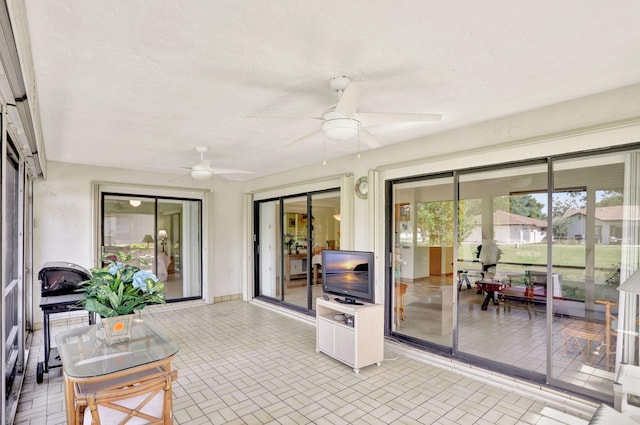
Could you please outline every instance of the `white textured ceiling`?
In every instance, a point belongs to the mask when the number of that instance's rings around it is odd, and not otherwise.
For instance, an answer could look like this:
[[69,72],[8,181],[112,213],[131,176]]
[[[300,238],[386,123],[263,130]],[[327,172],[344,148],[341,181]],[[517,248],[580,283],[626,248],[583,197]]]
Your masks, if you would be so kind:
[[[178,175],[199,160],[195,146],[208,146],[212,166],[253,171],[254,175],[230,174],[223,177],[239,181],[317,162],[324,156],[322,135],[289,148],[288,143],[319,128],[319,121],[300,119],[247,118],[251,115],[318,116],[338,100],[328,87],[330,77],[344,75],[363,84],[359,111],[443,113],[442,122],[369,127],[370,132],[384,145],[640,82],[640,2],[636,0],[597,1],[572,0],[554,1],[434,1],[346,0],[299,1],[212,0],[190,1],[164,0],[60,0],[25,2],[33,55],[46,152],[48,160],[165,172]],[[358,144],[327,141],[327,158],[356,153]]]

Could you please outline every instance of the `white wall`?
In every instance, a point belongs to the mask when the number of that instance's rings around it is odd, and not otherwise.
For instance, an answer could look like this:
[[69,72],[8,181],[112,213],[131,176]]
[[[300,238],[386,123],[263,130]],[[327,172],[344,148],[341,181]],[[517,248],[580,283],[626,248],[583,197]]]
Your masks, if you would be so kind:
[[[49,162],[48,167],[50,177],[46,180],[41,179],[34,182],[34,228],[33,233],[34,261],[33,266],[36,271],[40,270],[44,263],[54,261],[66,261],[78,264],[87,268],[92,267],[95,263],[93,256],[94,248],[92,244],[93,236],[93,219],[92,196],[90,178],[87,174],[88,169],[82,170],[75,166]],[[37,288],[33,292],[37,297],[41,289]]]
[[[207,182],[193,182],[189,179],[182,179],[189,185],[194,184],[195,188],[181,188],[169,179],[175,176],[54,162],[48,162],[48,179],[36,181],[34,185],[34,261],[33,266],[36,274],[46,262],[57,261],[71,262],[87,268],[93,268],[97,262],[96,246],[94,231],[98,224],[94,216],[93,181],[121,187],[123,192],[130,191],[132,187],[141,187],[152,192],[158,190],[171,191],[177,196],[205,198],[203,205],[203,254],[204,294],[209,302],[219,296],[242,293],[242,271],[238,260],[241,256],[242,240],[239,236],[242,226],[242,193],[241,184],[217,179]],[[42,313],[38,307],[40,300],[39,283],[36,279],[34,283],[34,323],[42,323]],[[214,192],[212,207],[204,195],[212,188]],[[208,244],[212,234],[215,243]]]
[[[243,287],[241,264],[251,238],[242,239],[244,224],[242,194],[275,191],[282,193],[299,193],[299,188],[323,181],[336,181],[347,173],[353,174],[354,181],[375,169],[380,177],[378,186],[372,186],[368,201],[357,198],[352,188],[345,187],[343,194],[353,199],[355,249],[374,249],[380,255],[384,250],[384,181],[388,179],[511,161],[640,141],[640,84],[625,88],[499,119],[404,143],[365,152],[357,159],[353,156],[329,160],[326,166],[318,164],[240,183],[213,180],[213,206],[208,217],[213,241],[206,255],[212,260],[206,276],[209,298],[240,293]],[[44,262],[64,260],[84,265],[92,263],[93,236],[91,181],[95,180],[164,186],[177,186],[167,182],[170,176],[50,162],[48,180],[36,182],[34,196],[35,219],[34,240],[34,267],[40,267]],[[379,255],[376,267],[378,294],[382,294],[384,258]]]
[[204,277],[211,291],[211,301],[216,297],[241,294],[243,289],[243,264],[242,260],[243,246],[243,201],[242,184],[227,182],[214,189],[211,214],[209,218],[212,228],[212,240],[210,256],[212,263],[211,272],[207,281],[207,276]]

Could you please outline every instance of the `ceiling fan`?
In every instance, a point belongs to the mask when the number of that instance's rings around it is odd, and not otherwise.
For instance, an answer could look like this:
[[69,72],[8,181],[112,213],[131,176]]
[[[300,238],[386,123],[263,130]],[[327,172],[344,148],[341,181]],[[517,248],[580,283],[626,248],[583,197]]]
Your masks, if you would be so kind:
[[204,158],[204,154],[208,151],[208,148],[203,146],[196,147],[196,151],[200,153],[200,162],[190,167],[182,167],[190,170],[191,177],[196,180],[204,180],[208,179],[214,175],[225,174],[252,174],[249,171],[211,167],[211,161]]
[[350,78],[343,76],[332,78],[329,83],[330,88],[338,93],[338,103],[324,112],[321,117],[296,116],[280,117],[270,116],[274,118],[307,118],[321,121],[320,128],[289,143],[289,147],[322,133],[327,139],[343,141],[352,139],[358,136],[360,140],[371,148],[376,148],[382,146],[365,127],[371,126],[415,122],[431,122],[441,120],[442,115],[438,114],[414,113],[369,113],[357,111],[361,87],[359,83],[351,82]]

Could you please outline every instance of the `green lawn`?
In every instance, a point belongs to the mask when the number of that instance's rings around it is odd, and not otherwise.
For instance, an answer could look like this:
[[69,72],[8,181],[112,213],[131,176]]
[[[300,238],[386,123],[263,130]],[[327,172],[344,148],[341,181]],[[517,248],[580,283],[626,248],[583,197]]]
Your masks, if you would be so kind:
[[[502,254],[499,262],[526,265],[537,265],[546,267],[547,261],[547,247],[546,243],[539,243],[535,244],[499,244]],[[585,245],[571,245],[557,244],[552,247],[553,264],[555,267],[584,268],[586,263],[586,249]],[[619,267],[621,255],[621,245],[597,245],[595,248],[595,269],[614,270]],[[460,246],[461,253],[460,257],[467,261],[476,259],[474,255],[477,244],[463,244]]]
[[[500,262],[524,264],[530,264],[547,265],[547,247],[546,243],[539,243],[537,244],[503,244],[499,245],[503,252]],[[573,245],[563,244],[553,244],[552,249],[553,266],[558,267],[573,267],[584,268],[586,261],[586,246],[578,244]],[[621,245],[595,245],[595,269],[601,269],[614,270],[618,268],[621,260]]]
[[[579,244],[554,244],[552,248],[553,264],[553,272],[562,275],[563,295],[568,298],[577,299],[584,299],[585,285],[586,246]],[[546,271],[547,257],[547,246],[545,242],[536,244],[498,244],[502,252],[498,267],[498,272],[522,272],[529,270]],[[595,256],[594,287],[595,299],[608,299],[613,301],[617,300],[617,292],[614,286],[606,285],[605,281],[613,275],[619,267],[621,259],[621,245],[596,245],[595,250]],[[460,258],[465,260],[457,266],[461,269],[468,268],[477,269],[481,266],[470,262],[475,259],[476,244],[462,244],[460,248]]]

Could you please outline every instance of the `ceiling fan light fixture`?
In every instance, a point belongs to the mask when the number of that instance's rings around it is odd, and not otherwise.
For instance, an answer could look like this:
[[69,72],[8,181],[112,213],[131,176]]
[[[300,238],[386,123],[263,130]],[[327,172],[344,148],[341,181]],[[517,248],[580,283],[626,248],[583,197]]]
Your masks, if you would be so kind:
[[342,141],[349,140],[356,137],[358,134],[359,121],[348,118],[333,118],[322,123],[322,130],[325,136],[330,139]]
[[197,169],[192,169],[191,173],[191,177],[196,180],[205,180],[211,177],[211,173],[209,170]]

